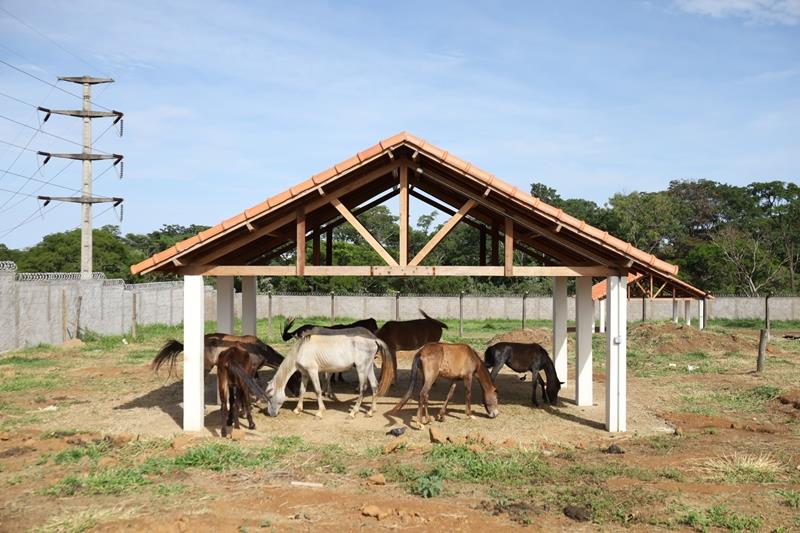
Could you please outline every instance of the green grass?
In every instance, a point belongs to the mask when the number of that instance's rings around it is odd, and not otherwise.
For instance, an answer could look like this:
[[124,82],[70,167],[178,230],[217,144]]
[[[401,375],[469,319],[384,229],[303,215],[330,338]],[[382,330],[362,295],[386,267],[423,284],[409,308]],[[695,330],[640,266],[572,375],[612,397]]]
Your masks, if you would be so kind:
[[49,390],[63,384],[65,380],[62,376],[52,373],[48,374],[34,375],[23,374],[5,378],[0,383],[0,393],[11,392],[18,392],[40,390]]
[[7,365],[17,368],[46,368],[55,366],[59,363],[53,359],[38,357],[29,357],[17,355],[13,355],[5,358],[0,358],[0,366]]
[[[708,326],[715,328],[721,328],[752,329],[757,330],[765,328],[763,319],[714,319],[708,321]],[[800,320],[770,320],[770,330],[795,330],[800,328]]]
[[681,397],[682,407],[684,411],[697,414],[710,415],[719,414],[720,411],[738,413],[761,413],[766,412],[766,404],[781,395],[781,389],[771,386],[758,386],[742,391],[723,390],[685,395]]
[[517,451],[510,453],[501,453],[493,451],[474,451],[462,446],[450,444],[436,444],[426,455],[426,462],[445,479],[450,479],[473,482],[491,481],[512,484],[524,483],[532,478],[542,480],[551,477],[550,467],[539,459],[539,455],[535,453]]
[[412,493],[424,498],[429,498],[439,496],[444,489],[444,481],[440,475],[435,470],[426,474],[419,476],[414,482]]
[[793,490],[784,490],[780,489],[776,491],[782,499],[782,503],[788,507],[795,509],[800,509],[800,492]]
[[679,520],[680,524],[689,526],[698,531],[704,532],[709,531],[709,528],[718,528],[736,532],[743,531],[756,531],[760,529],[764,521],[762,517],[740,515],[731,509],[724,505],[718,504],[701,511],[691,509],[683,516]]
[[98,440],[79,446],[69,448],[58,453],[53,456],[53,462],[60,465],[61,464],[78,463],[85,457],[93,462],[97,462],[100,457],[108,453],[111,449],[111,445],[110,441],[102,440]]

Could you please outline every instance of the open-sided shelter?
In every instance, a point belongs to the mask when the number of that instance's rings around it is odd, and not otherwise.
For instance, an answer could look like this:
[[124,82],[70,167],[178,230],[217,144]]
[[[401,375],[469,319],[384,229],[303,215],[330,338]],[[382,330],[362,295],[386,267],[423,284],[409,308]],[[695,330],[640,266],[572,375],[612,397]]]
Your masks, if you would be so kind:
[[[233,276],[242,277],[242,321],[244,334],[256,334],[256,276],[548,276],[554,279],[552,353],[560,380],[567,382],[567,278],[576,277],[576,404],[592,405],[592,332],[594,324],[592,277],[607,278],[606,314],[607,349],[605,411],[608,431],[626,431],[626,313],[628,272],[673,277],[679,268],[561,211],[416,136],[403,132],[388,138],[342,162],[130,268],[133,273],[170,272],[184,276],[184,430],[202,430],[204,417],[203,376],[204,276],[217,276],[218,331],[233,332]],[[423,265],[423,261],[458,223],[468,224],[480,231],[479,264],[463,266]],[[399,195],[399,255],[392,256],[357,218],[359,213]],[[333,228],[346,222],[352,225],[383,261],[379,264],[362,266],[339,266],[333,253]],[[408,249],[410,196],[452,215],[449,219],[412,258]],[[293,250],[296,258],[295,265],[271,265],[274,258]],[[523,252],[539,266],[514,265],[514,249]],[[311,257],[306,257],[307,240],[313,241]]]

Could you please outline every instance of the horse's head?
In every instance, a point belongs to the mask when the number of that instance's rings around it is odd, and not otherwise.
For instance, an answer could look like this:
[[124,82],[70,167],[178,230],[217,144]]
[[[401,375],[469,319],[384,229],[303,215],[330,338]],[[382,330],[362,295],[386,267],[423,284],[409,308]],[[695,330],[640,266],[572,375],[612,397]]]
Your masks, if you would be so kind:
[[498,406],[498,398],[497,391],[496,387],[492,386],[492,387],[484,392],[484,406],[490,418],[495,418],[499,415]]
[[552,405],[556,405],[558,401],[558,397],[561,387],[564,383],[557,380],[548,380],[544,391],[545,395],[545,399]]
[[267,412],[269,416],[273,417],[277,416],[280,409],[286,398],[284,392],[280,390],[276,390],[275,380],[273,378],[267,385],[265,392],[268,401],[267,404]]

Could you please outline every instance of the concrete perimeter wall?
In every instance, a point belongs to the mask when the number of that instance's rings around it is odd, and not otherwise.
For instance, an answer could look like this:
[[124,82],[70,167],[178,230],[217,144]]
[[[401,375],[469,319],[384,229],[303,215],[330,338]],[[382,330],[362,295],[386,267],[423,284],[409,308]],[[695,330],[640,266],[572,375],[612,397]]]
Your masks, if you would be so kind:
[[[182,282],[175,282],[126,285],[120,280],[99,279],[80,281],[69,275],[52,274],[48,275],[18,274],[6,263],[0,263],[0,352],[40,344],[58,344],[75,337],[76,327],[104,335],[126,335],[131,331],[135,304],[137,325],[181,324],[183,316]],[[372,317],[379,321],[397,319],[406,320],[420,317],[418,310],[422,309],[432,317],[458,319],[461,306],[464,320],[501,319],[521,320],[523,304],[522,295],[481,296],[474,295],[403,295],[399,297],[382,295],[337,295],[332,299],[330,295],[258,294],[257,311],[259,319],[277,315],[301,317],[330,317],[332,300],[334,316],[338,318],[359,318]],[[764,318],[764,298],[720,297],[709,301],[709,318]],[[770,315],[772,320],[800,320],[800,297],[772,297],[770,301]],[[551,296],[529,296],[524,300],[527,320],[550,320],[552,315]],[[646,301],[647,320],[667,320],[672,318],[672,299]],[[205,301],[205,316],[208,321],[216,321],[216,292],[207,286]],[[642,319],[642,299],[633,299],[628,303],[628,320],[634,322]],[[690,309],[692,323],[697,324],[698,301],[691,301]],[[567,315],[574,320],[575,298],[569,298]],[[235,314],[241,317],[241,294],[235,294]],[[684,320],[684,303],[679,301],[679,319]]]

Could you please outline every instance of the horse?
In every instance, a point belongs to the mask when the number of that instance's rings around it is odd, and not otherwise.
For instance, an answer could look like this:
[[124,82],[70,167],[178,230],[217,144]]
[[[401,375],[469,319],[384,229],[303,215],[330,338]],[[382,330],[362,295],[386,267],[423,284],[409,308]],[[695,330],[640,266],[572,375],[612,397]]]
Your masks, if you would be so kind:
[[[542,395],[546,401],[552,405],[557,403],[559,391],[563,383],[558,380],[554,365],[547,352],[541,345],[534,343],[529,344],[521,343],[499,342],[487,348],[484,354],[484,364],[487,368],[491,368],[491,378],[493,382],[501,368],[506,365],[516,372],[522,373],[532,371],[532,403],[536,406],[540,406],[536,396],[537,384],[541,385]],[[547,380],[547,387],[540,374],[540,370],[544,370]]]
[[[388,413],[397,413],[407,403],[414,391],[421,370],[425,380],[419,395],[417,417],[420,424],[430,423],[428,412],[429,391],[436,379],[440,376],[452,381],[445,402],[436,418],[442,422],[446,414],[447,405],[453,395],[456,385],[456,380],[462,380],[465,387],[465,410],[468,417],[473,418],[471,412],[471,398],[472,378],[476,375],[483,391],[483,403],[489,417],[494,418],[499,415],[497,391],[487,370],[473,348],[465,344],[427,343],[415,354],[411,369],[411,382],[407,391],[403,397]],[[425,418],[421,417],[424,409]]]
[[218,383],[221,407],[221,437],[227,437],[227,426],[232,425],[238,430],[241,413],[240,408],[243,408],[248,421],[248,429],[255,429],[255,424],[252,417],[251,410],[250,392],[260,396],[260,390],[257,386],[253,389],[251,376],[255,373],[251,355],[245,348],[238,344],[230,347],[221,352],[217,359],[217,369]]
[[[219,354],[228,348],[237,345],[243,348],[249,353],[254,375],[263,365],[275,369],[284,361],[283,356],[271,347],[253,335],[238,336],[221,333],[209,333],[204,336],[204,377],[206,377],[217,363]],[[184,347],[182,343],[175,339],[169,339],[155,356],[150,366],[157,372],[163,364],[169,363],[169,376],[173,375],[175,368],[177,356],[183,352]],[[289,382],[290,391],[295,395],[299,390],[299,375]]]
[[297,328],[295,331],[291,332],[289,330],[294,323],[295,318],[289,318],[285,324],[282,334],[282,340],[288,341],[294,338],[299,338],[307,333],[314,328],[318,328],[322,327],[328,329],[340,330],[341,329],[350,329],[358,327],[362,327],[374,334],[378,330],[377,321],[373,318],[363,319],[350,324],[336,324],[329,326],[323,326],[312,324],[306,324]]
[[366,416],[373,416],[378,392],[378,383],[373,371],[374,357],[380,352],[389,352],[386,344],[364,328],[353,328],[334,331],[318,332],[312,331],[300,338],[290,354],[280,366],[272,380],[268,383],[265,393],[267,401],[267,411],[270,416],[276,416],[286,398],[284,390],[288,379],[297,370],[302,375],[297,406],[293,413],[298,414],[303,411],[304,394],[309,377],[317,394],[318,410],[315,416],[321,418],[325,409],[319,377],[319,372],[340,372],[355,366],[359,380],[359,394],[355,404],[349,414],[350,418],[354,418],[362,402],[367,381],[372,389],[372,405]]
[[[376,336],[387,344],[391,348],[392,362],[391,368],[381,369],[384,374],[387,370],[392,372],[389,382],[395,382],[397,371],[396,351],[401,350],[415,350],[419,349],[429,342],[437,342],[441,340],[443,329],[449,328],[446,324],[427,315],[423,310],[419,309],[424,318],[405,321],[388,321],[376,332]],[[384,382],[383,374],[380,380]]]

